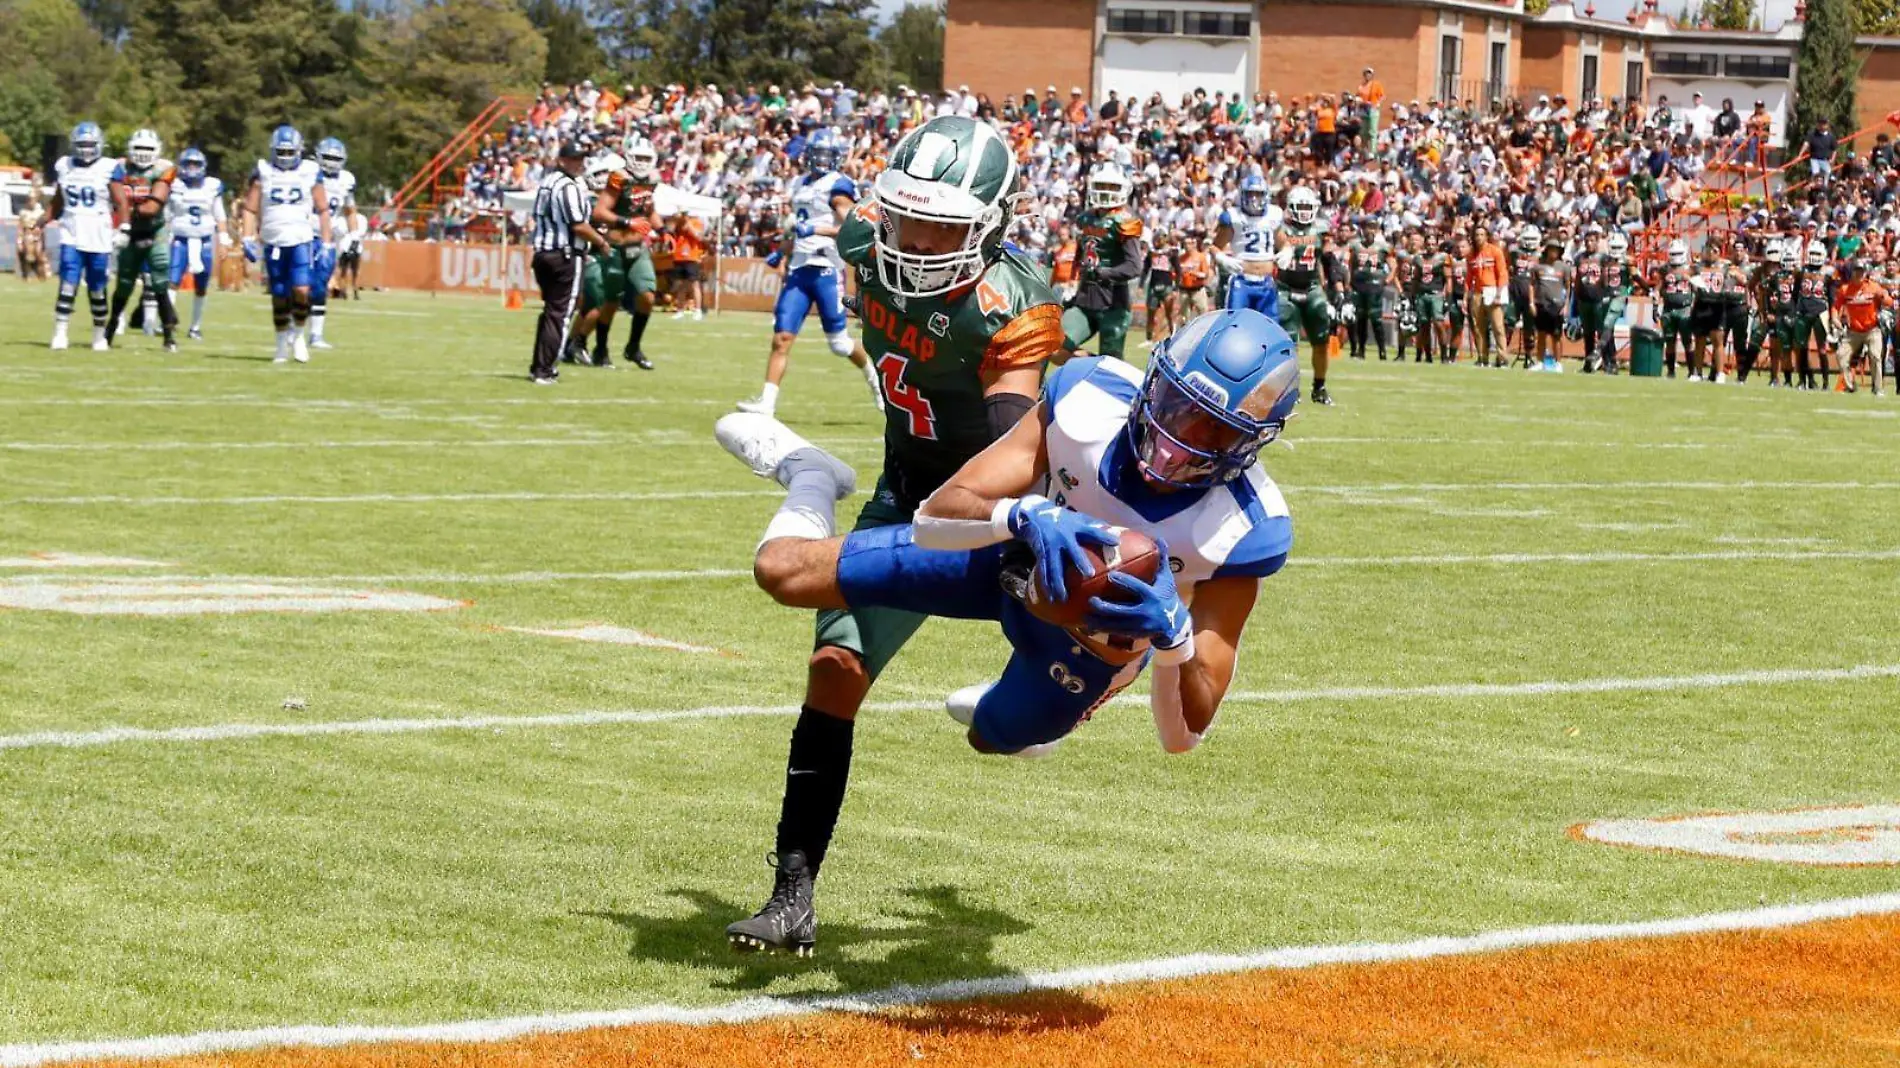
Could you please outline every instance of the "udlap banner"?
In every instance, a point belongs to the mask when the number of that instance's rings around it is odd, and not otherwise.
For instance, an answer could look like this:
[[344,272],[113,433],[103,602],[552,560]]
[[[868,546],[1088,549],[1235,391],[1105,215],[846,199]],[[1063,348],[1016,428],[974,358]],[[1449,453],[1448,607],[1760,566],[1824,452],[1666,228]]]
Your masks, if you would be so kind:
[[[523,245],[473,244],[426,241],[388,241],[367,243],[362,271],[362,284],[390,289],[493,294],[499,296],[511,289],[521,291],[531,299],[536,291],[530,260],[532,250]],[[725,310],[770,311],[777,299],[782,273],[755,258],[726,257],[711,261],[718,269],[705,272],[720,288],[719,306]],[[663,254],[655,257],[663,289],[666,285],[669,261]]]

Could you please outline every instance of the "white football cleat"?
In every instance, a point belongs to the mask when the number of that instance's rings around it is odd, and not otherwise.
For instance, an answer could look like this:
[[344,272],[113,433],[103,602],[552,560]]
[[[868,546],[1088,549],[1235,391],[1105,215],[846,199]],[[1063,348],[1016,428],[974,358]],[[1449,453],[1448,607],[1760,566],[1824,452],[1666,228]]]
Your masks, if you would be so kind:
[[69,348],[68,330],[64,324],[57,324],[49,344],[49,348],[54,351],[62,351]]
[[272,363],[281,364],[289,362],[290,357],[289,338],[288,332],[278,333],[274,355]]
[[315,337],[309,343],[309,348],[316,350],[330,350],[334,347],[329,343],[320,337]]
[[856,474],[853,468],[800,436],[775,418],[757,413],[731,413],[720,418],[715,427],[715,436],[721,446],[748,466],[756,475],[786,484],[797,470],[815,465],[828,470],[834,478],[839,499],[849,496],[856,489]]
[[735,406],[740,412],[761,415],[770,417],[775,415],[775,404],[761,397],[738,402]]
[[106,336],[105,327],[95,327],[91,347],[93,352],[108,352],[112,348]]
[[994,687],[994,682],[985,682],[964,687],[953,692],[946,698],[946,711],[951,719],[961,725],[967,727],[971,725],[977,707],[982,697]]
[[294,332],[292,339],[292,358],[299,363],[307,363],[310,358],[309,349],[303,334]]

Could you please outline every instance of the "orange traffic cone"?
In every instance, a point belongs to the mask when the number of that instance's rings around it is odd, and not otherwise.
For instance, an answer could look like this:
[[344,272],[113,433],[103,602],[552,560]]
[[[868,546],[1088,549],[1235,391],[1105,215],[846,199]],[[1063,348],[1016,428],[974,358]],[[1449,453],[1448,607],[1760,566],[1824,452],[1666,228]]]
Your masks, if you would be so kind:
[[518,310],[524,307],[524,300],[522,292],[517,289],[509,289],[505,298],[505,308],[509,310]]

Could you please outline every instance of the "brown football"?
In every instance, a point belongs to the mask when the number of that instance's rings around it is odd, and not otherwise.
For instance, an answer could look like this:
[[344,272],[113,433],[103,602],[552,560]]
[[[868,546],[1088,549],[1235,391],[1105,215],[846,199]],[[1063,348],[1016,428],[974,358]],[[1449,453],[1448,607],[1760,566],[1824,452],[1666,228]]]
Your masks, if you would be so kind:
[[1120,539],[1119,544],[1098,551],[1094,546],[1082,546],[1095,566],[1095,576],[1085,577],[1072,566],[1064,577],[1068,598],[1059,602],[1049,601],[1038,580],[1032,580],[1027,605],[1031,614],[1044,621],[1069,629],[1084,627],[1090,611],[1089,601],[1097,595],[1113,601],[1119,592],[1109,584],[1109,576],[1115,572],[1125,573],[1145,582],[1153,582],[1165,562],[1155,542],[1143,532],[1125,528],[1114,528]]

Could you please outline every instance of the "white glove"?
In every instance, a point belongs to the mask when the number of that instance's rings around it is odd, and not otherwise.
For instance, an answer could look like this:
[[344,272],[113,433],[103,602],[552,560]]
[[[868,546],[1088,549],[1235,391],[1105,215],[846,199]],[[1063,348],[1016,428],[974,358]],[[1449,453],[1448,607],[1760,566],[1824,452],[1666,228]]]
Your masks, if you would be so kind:
[[220,230],[217,234],[218,243],[220,247],[229,248],[233,243],[232,239],[228,232]]
[[128,246],[130,239],[128,226],[121,226],[115,233],[113,240],[113,247],[115,251],[123,250]]
[[1336,310],[1337,317],[1341,322],[1350,324],[1355,321],[1357,312],[1353,301],[1349,298],[1343,298],[1339,303]]
[[1277,267],[1282,270],[1289,269],[1293,262],[1293,247],[1289,245],[1284,245],[1275,253],[1275,262]]

